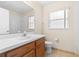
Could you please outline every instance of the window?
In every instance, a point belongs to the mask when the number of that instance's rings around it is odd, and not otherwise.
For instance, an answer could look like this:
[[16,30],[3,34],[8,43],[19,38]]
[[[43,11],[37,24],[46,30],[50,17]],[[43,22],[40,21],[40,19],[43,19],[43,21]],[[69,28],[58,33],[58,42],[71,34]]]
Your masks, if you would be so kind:
[[28,29],[34,29],[35,27],[35,17],[33,16],[29,16],[28,24],[29,22],[28,27]]
[[67,19],[68,14],[67,16],[68,11],[67,13],[68,10],[58,10],[60,11],[52,12],[49,14],[49,19],[48,23],[49,21],[48,25],[49,29],[62,29],[67,28],[68,25],[66,24],[68,24]]

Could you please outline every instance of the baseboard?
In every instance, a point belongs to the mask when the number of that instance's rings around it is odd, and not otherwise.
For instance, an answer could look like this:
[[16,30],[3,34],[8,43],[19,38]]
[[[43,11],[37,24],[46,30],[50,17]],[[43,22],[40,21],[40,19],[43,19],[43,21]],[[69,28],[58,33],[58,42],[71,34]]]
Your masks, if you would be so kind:
[[72,54],[78,56],[79,56],[77,53],[72,52],[60,49],[56,48],[51,48],[54,49],[61,51]]

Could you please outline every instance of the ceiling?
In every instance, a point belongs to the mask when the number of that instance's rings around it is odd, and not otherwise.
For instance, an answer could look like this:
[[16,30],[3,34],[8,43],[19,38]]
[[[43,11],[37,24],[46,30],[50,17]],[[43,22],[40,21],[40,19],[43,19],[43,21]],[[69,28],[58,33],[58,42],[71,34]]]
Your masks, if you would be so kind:
[[37,1],[40,5],[45,6],[47,5],[56,3],[56,1]]
[[33,10],[33,9],[22,1],[0,1],[0,7],[8,9],[14,11],[21,13],[23,13],[27,12],[31,10]]

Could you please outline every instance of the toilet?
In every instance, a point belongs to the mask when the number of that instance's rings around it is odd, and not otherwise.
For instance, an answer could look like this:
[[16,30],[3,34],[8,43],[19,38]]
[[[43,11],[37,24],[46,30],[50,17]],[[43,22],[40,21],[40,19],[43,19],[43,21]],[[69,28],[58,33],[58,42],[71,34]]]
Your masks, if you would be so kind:
[[52,50],[52,42],[50,41],[45,41],[45,43],[46,53],[51,54]]

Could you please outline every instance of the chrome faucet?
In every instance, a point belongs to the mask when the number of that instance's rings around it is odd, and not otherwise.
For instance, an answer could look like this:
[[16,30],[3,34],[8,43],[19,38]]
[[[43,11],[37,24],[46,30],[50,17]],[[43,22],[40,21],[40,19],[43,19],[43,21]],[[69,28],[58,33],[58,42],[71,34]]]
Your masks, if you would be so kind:
[[23,36],[26,36],[26,31],[24,31]]

